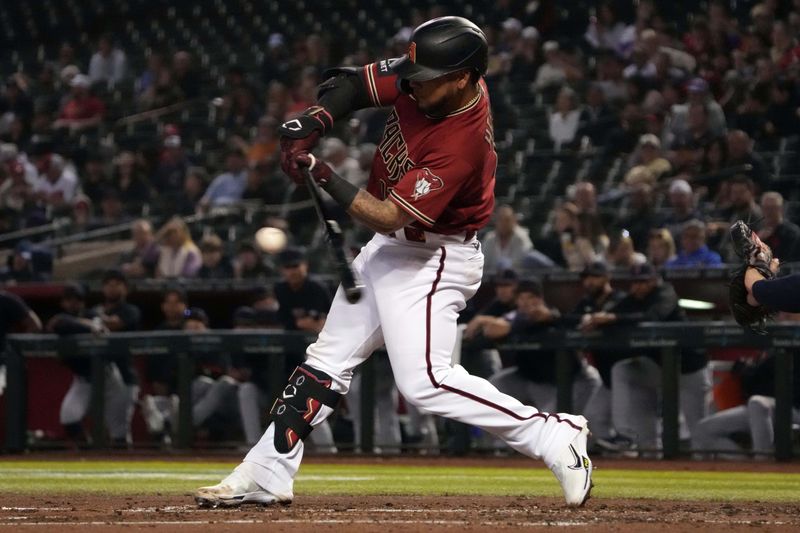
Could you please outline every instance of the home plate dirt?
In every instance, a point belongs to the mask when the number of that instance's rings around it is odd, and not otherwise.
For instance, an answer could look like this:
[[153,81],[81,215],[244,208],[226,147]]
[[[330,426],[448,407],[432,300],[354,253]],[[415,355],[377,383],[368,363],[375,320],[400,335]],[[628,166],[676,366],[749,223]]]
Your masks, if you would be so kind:
[[188,497],[73,495],[62,497],[51,495],[5,496],[0,504],[0,531],[94,532],[117,531],[181,532],[186,531],[218,532],[223,531],[337,531],[360,532],[490,530],[557,530],[570,528],[598,533],[609,532],[689,531],[693,532],[800,531],[800,503],[705,502],[593,499],[583,509],[567,509],[560,500],[552,498],[448,496],[442,497],[372,496],[300,496],[292,505],[265,508],[248,506],[240,509],[198,509]]

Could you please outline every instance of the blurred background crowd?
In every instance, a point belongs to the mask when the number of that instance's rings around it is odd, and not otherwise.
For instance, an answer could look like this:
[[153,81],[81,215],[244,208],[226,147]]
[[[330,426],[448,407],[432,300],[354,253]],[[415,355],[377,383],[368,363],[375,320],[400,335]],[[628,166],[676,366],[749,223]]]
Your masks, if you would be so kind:
[[[660,277],[673,269],[715,269],[734,261],[726,234],[731,221],[748,220],[784,264],[800,260],[800,0],[726,1],[256,2],[251,0],[172,4],[145,0],[0,4],[0,280],[7,287],[34,282],[96,281],[95,310],[84,306],[86,285],[68,284],[57,309],[40,310],[47,330],[59,333],[252,326],[319,332],[330,302],[331,286],[308,277],[330,272],[319,224],[304,190],[279,171],[277,125],[315,103],[315,89],[328,67],[355,66],[405,54],[412,28],[434,16],[457,14],[479,23],[491,44],[487,80],[491,96],[498,156],[496,196],[499,202],[492,224],[481,235],[488,279],[497,289],[495,308],[467,310],[463,318],[468,351],[487,376],[541,406],[553,391],[515,389],[514,376],[503,365],[521,371],[506,360],[487,354],[479,339],[493,341],[557,324],[592,329],[649,319],[684,320],[675,291]],[[339,123],[321,144],[320,154],[348,182],[365,185],[387,109],[362,109]],[[253,380],[251,363],[218,361],[199,366],[195,421],[201,423],[231,396],[225,390]],[[592,397],[606,394],[606,429],[594,432],[616,448],[625,431],[614,430],[611,379],[626,380],[617,354],[602,362],[602,353],[575,368],[585,382],[578,404],[604,406]],[[260,289],[229,309],[191,307],[182,285],[216,280],[250,280]],[[530,277],[560,270],[579,274],[584,298],[572,314],[548,311],[541,286]],[[150,392],[142,402],[152,434],[168,435],[172,375],[168,368],[147,368],[146,381]],[[70,436],[86,413],[88,370],[67,362],[76,376],[60,418]],[[155,313],[142,313],[124,301],[131,284],[162,280]],[[706,354],[685,358],[688,389],[703,397],[709,390]],[[281,254],[265,254],[252,239],[256,229],[278,227],[288,235],[289,247]],[[608,300],[614,272],[623,273],[640,286]],[[708,409],[685,412],[685,440],[693,439]],[[341,214],[349,242],[356,249],[371,236]],[[436,433],[429,420],[417,413],[411,432],[417,439]],[[630,430],[643,449],[654,445],[656,426]],[[117,366],[119,383],[139,387],[126,362]],[[389,420],[383,442],[398,442],[397,425]],[[551,376],[552,368],[521,370],[523,376]],[[138,387],[121,403],[123,411],[138,401]],[[637,413],[615,411],[616,420],[637,420]],[[127,439],[128,425],[123,424],[114,437]],[[247,441],[258,433],[251,421]],[[383,397],[397,404],[397,391]],[[319,449],[333,449],[323,436]],[[657,408],[644,413],[655,421]]]

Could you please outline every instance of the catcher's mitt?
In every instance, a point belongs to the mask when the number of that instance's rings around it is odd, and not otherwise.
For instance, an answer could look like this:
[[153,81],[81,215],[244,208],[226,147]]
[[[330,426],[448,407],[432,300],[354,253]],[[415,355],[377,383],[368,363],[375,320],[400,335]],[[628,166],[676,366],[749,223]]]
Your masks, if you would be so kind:
[[743,260],[743,264],[732,273],[729,286],[729,305],[736,322],[745,328],[759,334],[766,334],[766,321],[774,314],[763,306],[752,306],[747,301],[748,292],[745,285],[745,274],[748,268],[755,268],[766,279],[773,279],[775,275],[770,268],[772,257],[771,249],[759,239],[757,235],[741,220],[733,224],[730,229],[731,238],[735,252]]

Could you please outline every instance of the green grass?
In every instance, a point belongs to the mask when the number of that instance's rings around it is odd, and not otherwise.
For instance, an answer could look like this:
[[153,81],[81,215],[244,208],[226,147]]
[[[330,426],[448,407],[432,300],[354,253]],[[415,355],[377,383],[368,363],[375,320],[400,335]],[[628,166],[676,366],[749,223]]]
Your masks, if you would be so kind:
[[[321,495],[326,494],[359,495],[498,495],[559,496],[559,488],[551,473],[543,468],[460,467],[322,464],[308,464],[301,468],[295,487],[295,494]],[[121,494],[189,494],[195,487],[215,483],[229,472],[235,464],[215,462],[206,463],[151,461],[126,462],[122,461],[14,461],[0,463],[0,493],[37,493],[99,492]],[[800,501],[800,474],[684,471],[657,471],[602,469],[595,471],[596,488],[592,495],[599,498],[648,498],[694,500]]]

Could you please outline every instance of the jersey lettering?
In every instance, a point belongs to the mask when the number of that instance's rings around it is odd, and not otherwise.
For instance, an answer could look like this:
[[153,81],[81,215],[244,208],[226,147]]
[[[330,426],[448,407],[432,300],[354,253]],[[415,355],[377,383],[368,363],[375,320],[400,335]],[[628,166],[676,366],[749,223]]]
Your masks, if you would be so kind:
[[380,154],[386,169],[386,177],[389,182],[396,182],[409,170],[414,166],[414,162],[409,159],[408,154],[408,148],[402,134],[399,122],[397,111],[393,109],[387,120],[383,138],[378,148]]

